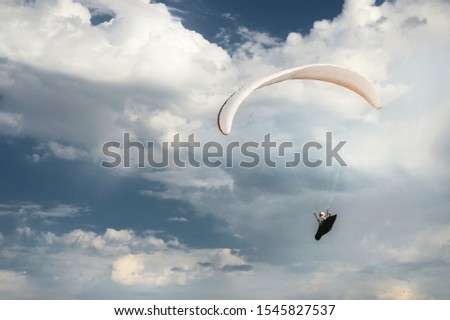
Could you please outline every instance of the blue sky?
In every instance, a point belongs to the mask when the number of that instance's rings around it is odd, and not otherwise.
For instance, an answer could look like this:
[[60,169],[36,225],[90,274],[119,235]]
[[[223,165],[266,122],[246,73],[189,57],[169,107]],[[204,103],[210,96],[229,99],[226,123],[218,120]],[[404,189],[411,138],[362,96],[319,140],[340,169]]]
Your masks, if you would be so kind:
[[233,41],[239,41],[239,37],[233,37],[233,33],[240,27],[244,26],[255,31],[268,33],[273,37],[285,38],[291,32],[299,32],[304,34],[308,33],[315,21],[325,19],[331,19],[338,15],[341,11],[344,1],[331,1],[325,6],[319,2],[295,1],[291,0],[283,1],[282,6],[269,1],[257,1],[253,0],[244,2],[240,1],[192,1],[188,3],[181,1],[169,1],[157,1],[166,5],[173,14],[181,18],[184,26],[200,33],[208,40],[212,42],[220,42],[222,40],[220,36],[224,29],[227,35],[232,37]]
[[[448,93],[450,44],[449,3],[444,1],[330,1],[326,4],[308,1],[158,1],[56,0],[0,3],[0,250],[0,299],[50,298],[89,299],[127,298],[176,299],[182,298],[353,299],[449,299],[450,221],[448,214],[450,173],[448,169],[450,98]],[[185,138],[192,132],[203,143],[214,140],[225,146],[231,141],[261,141],[268,131],[276,141],[293,141],[296,146],[312,140],[323,143],[329,130],[336,140],[348,141],[341,152],[349,167],[246,168],[138,168],[136,162],[129,168],[101,168],[103,143],[122,140],[123,131],[140,141],[171,142],[176,133]],[[261,76],[287,68],[314,63],[332,63],[346,66],[364,74],[378,89],[384,106],[380,111],[371,111],[360,97],[329,84],[293,81],[255,92],[238,111],[231,136],[222,136],[216,126],[216,115],[224,100],[237,88]],[[339,216],[335,229],[318,243],[313,239],[317,224],[311,213],[330,205]]]

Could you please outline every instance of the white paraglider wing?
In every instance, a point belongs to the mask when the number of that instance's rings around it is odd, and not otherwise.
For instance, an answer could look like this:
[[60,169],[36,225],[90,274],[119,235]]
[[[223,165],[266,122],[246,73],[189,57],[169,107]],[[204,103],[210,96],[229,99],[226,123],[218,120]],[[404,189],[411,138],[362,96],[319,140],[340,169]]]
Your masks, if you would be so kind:
[[289,69],[261,78],[246,86],[241,88],[235,92],[225,101],[220,110],[218,116],[218,126],[220,131],[225,135],[230,133],[233,120],[238,109],[241,104],[254,90],[268,86],[282,81],[298,79],[309,80],[318,80],[332,83],[346,88],[358,94],[362,97],[374,108],[381,108],[381,102],[376,90],[370,82],[364,77],[358,73],[347,68],[335,65],[318,64],[316,65],[310,65]]

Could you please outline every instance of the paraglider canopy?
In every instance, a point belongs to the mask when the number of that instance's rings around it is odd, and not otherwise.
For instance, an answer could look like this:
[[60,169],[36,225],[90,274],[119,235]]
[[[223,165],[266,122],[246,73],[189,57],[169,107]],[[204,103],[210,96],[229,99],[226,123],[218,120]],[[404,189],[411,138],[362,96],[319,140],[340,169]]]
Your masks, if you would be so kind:
[[254,90],[268,86],[282,81],[298,79],[309,80],[319,80],[332,83],[346,88],[358,94],[362,97],[374,108],[381,108],[381,102],[375,89],[371,83],[360,74],[344,67],[330,64],[315,64],[284,70],[259,79],[241,88],[235,92],[225,101],[220,110],[218,116],[218,127],[221,132],[226,135],[230,133],[233,120],[238,109],[241,104]]

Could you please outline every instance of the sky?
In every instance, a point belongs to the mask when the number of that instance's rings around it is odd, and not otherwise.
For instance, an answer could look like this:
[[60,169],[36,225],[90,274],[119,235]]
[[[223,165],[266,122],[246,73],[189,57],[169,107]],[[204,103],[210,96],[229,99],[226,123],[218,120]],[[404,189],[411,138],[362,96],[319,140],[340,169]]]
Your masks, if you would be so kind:
[[[0,299],[450,299],[450,173],[447,161],[450,149],[450,63],[450,2],[443,0],[414,0],[382,1],[363,0],[327,1],[327,6],[311,1],[247,1],[37,0],[33,1],[1,0],[0,5],[0,211]],[[160,146],[174,141],[176,134],[185,142],[192,133],[201,144],[216,142],[225,147],[232,142],[262,141],[268,132],[275,142],[291,141],[299,149],[310,140],[325,144],[326,132],[333,132],[333,142],[347,141],[339,153],[348,165],[311,168],[301,165],[294,168],[260,166],[245,169],[237,165],[246,156],[237,154],[231,167],[177,167],[172,163],[164,168],[140,167],[135,149],[129,167],[104,168],[100,163],[112,160],[101,152],[106,141],[124,143],[124,132],[133,140]],[[311,81],[287,81],[254,92],[239,108],[230,135],[223,136],[217,128],[217,114],[224,101],[235,90],[253,80],[287,68],[320,63],[343,65],[364,75],[376,87],[384,106],[379,110],[371,109],[361,97],[331,84]],[[318,225],[312,213],[329,208],[339,215],[333,230],[319,241],[313,239]],[[318,150],[312,157],[324,157]],[[202,158],[198,148],[193,155]]]

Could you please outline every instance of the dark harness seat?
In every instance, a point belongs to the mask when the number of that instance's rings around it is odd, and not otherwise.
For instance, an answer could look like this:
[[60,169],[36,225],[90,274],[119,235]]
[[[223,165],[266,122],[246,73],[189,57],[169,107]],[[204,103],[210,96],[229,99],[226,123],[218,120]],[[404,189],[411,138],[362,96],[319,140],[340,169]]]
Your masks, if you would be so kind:
[[337,215],[336,214],[328,217],[320,224],[318,229],[315,235],[315,238],[317,241],[321,239],[322,236],[329,232],[332,228],[334,224],[337,217]]

